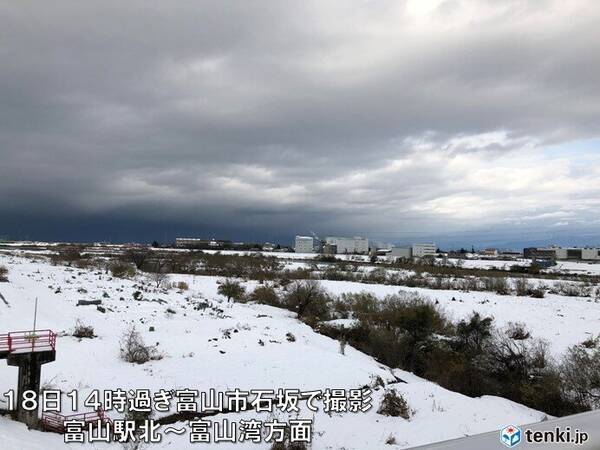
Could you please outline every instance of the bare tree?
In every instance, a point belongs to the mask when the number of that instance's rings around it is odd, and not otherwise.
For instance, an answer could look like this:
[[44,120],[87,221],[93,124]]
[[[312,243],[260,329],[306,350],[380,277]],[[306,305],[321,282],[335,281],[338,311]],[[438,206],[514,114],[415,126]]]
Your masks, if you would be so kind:
[[150,254],[149,250],[141,248],[142,249],[132,249],[128,250],[125,254],[125,259],[134,264],[138,270],[141,270],[144,265]]
[[170,261],[166,258],[160,258],[160,257],[153,261],[152,266],[152,270],[149,274],[149,278],[155,285],[157,289],[161,288],[168,280],[169,276],[167,272],[167,267]]

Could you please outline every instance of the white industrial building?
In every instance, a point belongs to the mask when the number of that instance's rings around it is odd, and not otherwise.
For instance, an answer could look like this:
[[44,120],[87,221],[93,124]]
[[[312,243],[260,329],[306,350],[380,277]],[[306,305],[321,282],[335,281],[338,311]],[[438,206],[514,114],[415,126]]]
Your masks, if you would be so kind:
[[431,257],[435,257],[437,249],[435,243],[425,243],[421,244],[412,244],[412,256],[416,258]]
[[429,243],[425,244],[414,244],[410,247],[393,247],[387,255],[390,260],[405,259],[417,258],[430,257],[435,257],[437,248],[434,243]]
[[326,237],[325,241],[327,245],[331,246],[335,246],[337,254],[368,254],[369,250],[369,241],[367,238],[357,237]]
[[295,244],[294,248],[296,253],[315,253],[319,251],[320,246],[320,242],[317,238],[309,236],[296,236],[295,240]]
[[524,249],[524,257],[532,259],[543,259],[566,260],[600,261],[600,249],[590,247],[580,248],[574,247],[566,248],[555,246],[547,248],[528,248]]
[[410,247],[393,247],[387,255],[390,260],[403,259],[411,259],[412,257],[412,248]]

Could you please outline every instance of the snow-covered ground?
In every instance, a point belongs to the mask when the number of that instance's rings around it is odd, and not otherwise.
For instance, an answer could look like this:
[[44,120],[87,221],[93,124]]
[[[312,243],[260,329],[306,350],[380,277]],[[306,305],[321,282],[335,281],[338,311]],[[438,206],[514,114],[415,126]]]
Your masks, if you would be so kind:
[[[459,262],[463,268],[471,269],[476,268],[509,270],[511,266],[524,266],[526,267],[531,265],[531,260],[527,259],[507,260],[479,259],[467,259],[461,260],[453,259],[447,260],[455,264]],[[580,261],[557,261],[557,265],[543,271],[546,272],[554,272],[593,275],[600,275],[600,263]]]
[[468,292],[424,289],[340,281],[322,281],[323,286],[333,293],[338,294],[344,292],[369,292],[381,297],[396,293],[400,290],[420,293],[438,303],[451,319],[457,320],[467,317],[476,311],[485,316],[493,316],[496,327],[504,328],[510,323],[524,323],[531,332],[533,337],[541,338],[547,340],[554,355],[560,357],[569,346],[580,343],[600,331],[600,304],[591,298],[568,297],[550,294],[542,299],[527,297],[508,296],[487,292]]
[[531,264],[531,260],[520,259],[514,260],[505,260],[483,259],[457,259],[449,258],[448,261],[454,264],[460,264],[462,268],[473,269],[475,268],[480,269],[494,269],[509,270],[511,266],[515,265],[522,266],[528,266]]
[[[209,390],[296,388],[302,390],[334,388],[355,389],[370,383],[378,375],[405,397],[414,414],[410,421],[376,414],[383,390],[373,392],[373,409],[366,413],[311,413],[304,406],[298,416],[315,419],[313,449],[390,449],[385,442],[392,434],[399,449],[502,428],[508,423],[523,424],[541,420],[544,414],[506,400],[493,397],[469,398],[399,370],[390,370],[366,355],[349,347],[341,355],[338,342],[316,333],[285,310],[255,304],[229,304],[217,294],[217,277],[171,275],[171,281],[187,281],[189,291],[144,292],[144,301],[133,300],[138,281],[115,279],[102,272],[53,266],[44,260],[34,261],[17,256],[0,255],[0,264],[9,267],[9,283],[0,283],[0,291],[8,303],[0,302],[0,332],[31,329],[35,298],[38,302],[37,329],[49,328],[59,333],[56,361],[43,367],[41,382],[66,392],[77,389],[83,397],[94,389],[190,389]],[[545,299],[503,297],[490,294],[418,290],[438,300],[450,314],[461,318],[474,310],[493,315],[500,324],[516,321],[527,323],[535,335],[550,339],[556,352],[584,339],[588,332],[596,332],[600,324],[600,305],[581,299],[549,296]],[[22,425],[0,416],[0,449],[5,450],[30,450],[63,448],[62,436],[28,430]],[[126,363],[119,359],[119,341],[123,332],[133,324],[141,332],[147,344],[156,344],[165,358],[140,365]],[[369,290],[381,296],[398,291],[399,287],[325,281],[324,286],[333,293]],[[198,445],[189,443],[188,437],[169,434],[151,448],[187,449]],[[0,393],[16,388],[17,371],[0,360]],[[94,326],[98,338],[79,340],[70,336],[77,319]],[[75,306],[80,299],[101,299],[107,312],[99,312],[95,306]],[[240,445],[223,444],[217,448],[269,448],[268,444],[246,444]],[[264,414],[246,412],[228,417],[265,419]],[[107,448],[99,444],[87,444],[86,448]],[[287,334],[292,333],[296,341],[288,341]]]

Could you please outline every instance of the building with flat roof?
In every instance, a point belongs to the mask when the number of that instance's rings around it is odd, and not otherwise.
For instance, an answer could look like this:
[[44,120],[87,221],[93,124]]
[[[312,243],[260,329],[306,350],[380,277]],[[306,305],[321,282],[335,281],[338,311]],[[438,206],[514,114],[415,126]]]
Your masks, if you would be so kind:
[[429,257],[435,257],[437,250],[435,243],[424,243],[418,244],[412,244],[412,257],[418,258]]
[[590,248],[592,247],[576,248],[551,247],[547,248],[525,248],[523,254],[525,259],[540,260],[571,260],[578,261],[576,260],[589,261],[600,261],[600,248]]
[[325,240],[326,244],[331,246],[335,246],[337,254],[368,254],[369,250],[369,241],[367,238],[359,237],[326,237]]
[[412,258],[412,248],[410,247],[393,247],[387,254],[388,259],[391,260],[406,259],[408,260]]
[[295,236],[295,244],[294,249],[296,253],[317,253],[320,248],[320,242],[317,238],[310,236]]

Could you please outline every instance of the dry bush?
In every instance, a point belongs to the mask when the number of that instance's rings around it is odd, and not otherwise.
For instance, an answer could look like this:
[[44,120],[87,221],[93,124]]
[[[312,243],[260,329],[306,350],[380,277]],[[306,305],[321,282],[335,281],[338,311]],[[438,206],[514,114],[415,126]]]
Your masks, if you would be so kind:
[[135,327],[131,327],[122,335],[120,343],[120,355],[123,360],[130,363],[143,364],[151,360],[161,359],[162,357],[154,347],[145,344],[141,335],[136,329]]
[[92,268],[96,265],[96,261],[92,259],[86,258],[76,260],[72,262],[73,266],[80,269],[88,269]]
[[255,302],[260,304],[264,304],[277,307],[281,306],[281,301],[277,292],[274,287],[266,285],[262,286],[259,286],[254,289],[250,295],[249,299]]
[[8,282],[8,268],[4,266],[0,266],[0,282]]
[[173,287],[179,290],[183,291],[187,291],[189,288],[189,286],[187,282],[183,281],[179,281],[175,283],[173,283]]
[[385,444],[390,445],[396,445],[397,443],[395,436],[392,434],[390,434],[386,439]]
[[77,320],[72,336],[79,338],[92,338],[96,337],[93,326],[89,325],[85,325],[79,320]]
[[120,278],[131,278],[136,275],[136,270],[133,265],[116,260],[114,260],[109,263],[108,267],[113,277]]
[[397,393],[396,389],[391,389],[386,391],[383,397],[377,413],[382,415],[394,417],[401,417],[407,420],[409,420],[412,414],[410,409],[406,401],[402,395]]
[[292,443],[288,441],[284,441],[286,442],[274,442],[270,448],[270,450],[307,450],[308,448],[306,444],[301,442],[296,442]]
[[124,255],[124,259],[134,264],[138,270],[142,270],[143,267],[146,261],[150,256],[150,252],[146,249],[131,249],[126,251]]
[[507,336],[514,340],[524,340],[530,338],[531,334],[529,330],[527,330],[526,325],[522,323],[515,323],[509,322],[506,332]]
[[69,265],[73,264],[74,262],[82,259],[81,251],[84,249],[80,246],[68,245],[70,246],[64,246],[59,248],[56,254],[51,256],[51,260],[53,264],[66,263]]
[[146,275],[148,282],[154,285],[158,289],[163,287],[167,284],[169,280],[169,276],[167,273],[160,271],[151,272]]
[[597,346],[598,341],[594,339],[594,342],[570,347],[565,357],[561,366],[561,374],[566,387],[567,395],[571,400],[581,405],[587,409],[596,409],[600,408],[600,350]]
[[519,278],[515,280],[515,285],[516,295],[519,296],[528,296],[532,290],[533,288],[531,284],[528,279],[524,278]]
[[591,297],[592,295],[593,287],[585,284],[577,283],[561,282],[557,282],[549,288],[550,293],[564,296],[579,297]]

